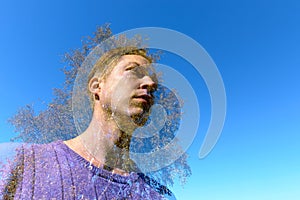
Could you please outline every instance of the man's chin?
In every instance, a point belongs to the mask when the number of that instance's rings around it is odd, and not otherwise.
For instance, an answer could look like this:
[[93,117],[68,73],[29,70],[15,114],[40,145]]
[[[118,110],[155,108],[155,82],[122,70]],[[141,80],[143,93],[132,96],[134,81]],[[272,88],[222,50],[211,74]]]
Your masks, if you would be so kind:
[[150,115],[149,111],[145,112],[142,108],[139,112],[135,112],[131,113],[131,118],[134,123],[138,126],[144,126],[146,123],[149,117],[149,113]]

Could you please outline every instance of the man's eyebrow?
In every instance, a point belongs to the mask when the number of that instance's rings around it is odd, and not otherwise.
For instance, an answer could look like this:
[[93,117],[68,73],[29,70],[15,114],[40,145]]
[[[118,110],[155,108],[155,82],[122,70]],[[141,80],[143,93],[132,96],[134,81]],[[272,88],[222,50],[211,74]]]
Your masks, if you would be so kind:
[[127,63],[126,63],[125,67],[128,67],[130,65],[137,65],[137,67],[143,66],[144,67],[148,66],[150,64],[148,63],[139,63],[135,61],[131,61]]
[[131,61],[126,64],[128,65],[135,64],[139,66],[142,64],[138,64],[140,63],[133,61]]

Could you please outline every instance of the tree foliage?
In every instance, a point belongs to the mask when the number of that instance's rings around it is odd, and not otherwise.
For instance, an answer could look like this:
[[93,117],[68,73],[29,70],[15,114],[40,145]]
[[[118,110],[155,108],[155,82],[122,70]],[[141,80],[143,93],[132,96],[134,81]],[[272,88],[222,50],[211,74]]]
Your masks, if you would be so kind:
[[[72,111],[72,89],[77,73],[85,59],[92,49],[105,40],[112,36],[112,32],[109,24],[105,24],[105,25],[98,27],[92,36],[85,37],[82,41],[82,45],[79,49],[74,49],[64,54],[63,59],[65,65],[62,70],[65,76],[65,80],[63,84],[62,88],[54,88],[53,91],[54,98],[47,105],[46,109],[38,112],[37,113],[32,105],[27,105],[17,111],[17,113],[8,120],[14,127],[18,135],[10,140],[13,141],[19,141],[29,143],[46,143],[57,140],[66,140],[78,136],[75,126]],[[187,162],[187,154],[185,153],[172,164],[158,171],[149,174],[165,185],[172,185],[174,181],[174,178],[179,177],[179,178],[183,184],[187,177],[191,175],[191,170]],[[152,138],[152,144],[154,143],[154,148],[160,148],[166,142],[158,143],[162,140],[168,140],[169,141],[175,136],[170,134],[164,138]],[[147,141],[141,141],[144,145]],[[166,98],[166,100],[170,100],[170,98]]]

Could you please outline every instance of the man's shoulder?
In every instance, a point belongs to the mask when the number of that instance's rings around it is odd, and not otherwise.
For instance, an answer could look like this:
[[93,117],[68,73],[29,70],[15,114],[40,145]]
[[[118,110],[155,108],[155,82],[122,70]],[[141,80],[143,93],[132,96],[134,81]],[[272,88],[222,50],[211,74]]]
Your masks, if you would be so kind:
[[16,164],[20,164],[20,162],[24,162],[24,159],[34,157],[38,158],[39,157],[44,157],[42,156],[53,152],[54,146],[58,144],[58,142],[53,142],[45,144],[27,143],[21,143],[9,142],[7,143],[1,143],[0,146],[0,161],[1,165],[5,165],[9,164],[11,166],[15,166]]

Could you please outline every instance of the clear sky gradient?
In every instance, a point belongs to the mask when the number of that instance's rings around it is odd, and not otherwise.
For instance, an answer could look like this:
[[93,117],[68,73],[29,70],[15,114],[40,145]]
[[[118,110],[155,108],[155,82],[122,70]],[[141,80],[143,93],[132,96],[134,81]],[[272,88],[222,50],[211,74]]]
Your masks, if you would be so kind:
[[41,108],[53,97],[52,88],[61,86],[65,75],[59,70],[64,65],[60,62],[62,54],[73,48],[78,48],[83,36],[91,35],[95,31],[97,26],[109,22],[114,33],[118,33],[133,28],[152,26],[174,29],[191,37],[203,46],[215,62],[222,76],[225,85],[227,97],[227,115],[222,135],[212,152],[204,159],[200,160],[197,156],[202,143],[209,119],[209,95],[201,90],[206,87],[200,77],[198,81],[193,79],[193,73],[186,72],[187,78],[195,88],[199,87],[197,95],[201,104],[201,121],[198,134],[189,150],[189,160],[193,174],[182,188],[177,182],[172,189],[177,199],[232,200],[271,200],[300,199],[300,56],[300,2],[295,0],[264,0],[240,1],[236,0],[186,1],[165,1],[161,0],[143,1],[90,1],[64,0],[41,1],[1,0],[0,5],[0,101],[0,142],[6,142],[14,136],[13,129],[6,123],[7,119],[15,114],[18,108],[31,103]]

